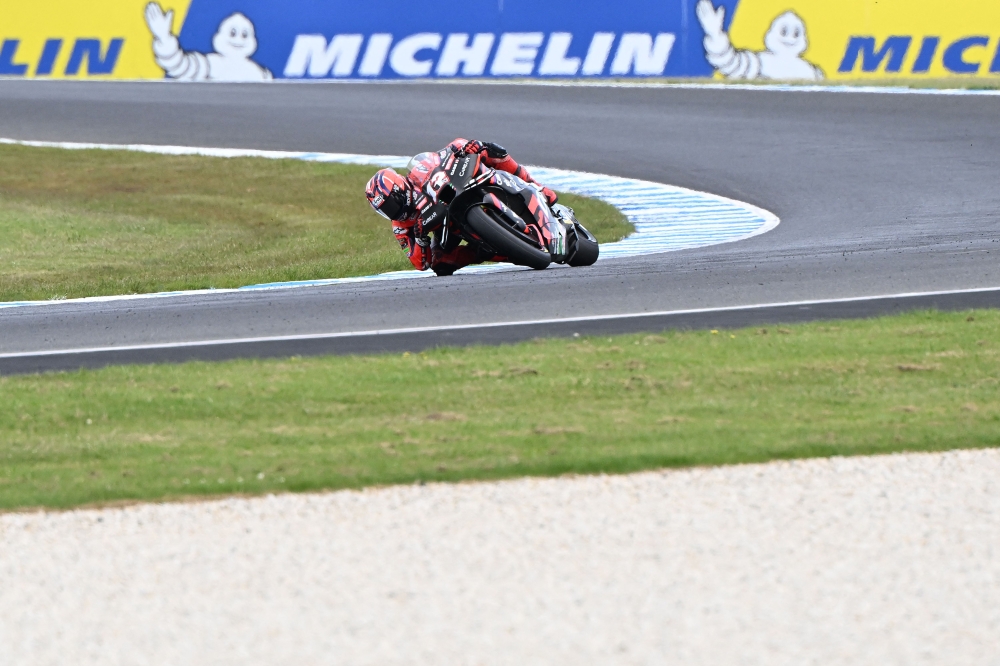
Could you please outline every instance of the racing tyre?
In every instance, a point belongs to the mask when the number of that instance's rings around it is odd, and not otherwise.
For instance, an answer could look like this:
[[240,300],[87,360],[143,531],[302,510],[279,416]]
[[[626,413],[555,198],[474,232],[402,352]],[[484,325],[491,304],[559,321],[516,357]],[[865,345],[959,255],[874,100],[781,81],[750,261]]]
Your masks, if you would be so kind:
[[466,213],[466,222],[472,230],[500,255],[506,256],[511,263],[527,266],[538,270],[545,269],[551,262],[551,255],[537,246],[533,239],[498,220],[489,210],[476,205]]
[[597,261],[599,254],[599,245],[595,237],[584,227],[580,224],[575,224],[576,248],[576,252],[567,263],[572,267],[589,266],[593,264]]

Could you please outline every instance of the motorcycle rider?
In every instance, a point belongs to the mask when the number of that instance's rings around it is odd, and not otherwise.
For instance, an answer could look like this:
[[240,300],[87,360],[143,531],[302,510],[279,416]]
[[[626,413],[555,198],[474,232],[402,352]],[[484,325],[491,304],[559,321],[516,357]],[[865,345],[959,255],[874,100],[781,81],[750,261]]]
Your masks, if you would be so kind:
[[446,276],[465,266],[486,261],[501,261],[506,258],[485,254],[465,243],[448,251],[441,247],[436,237],[431,241],[430,234],[446,222],[448,211],[447,205],[436,200],[436,192],[426,185],[431,174],[451,153],[480,154],[485,166],[509,173],[538,187],[551,206],[557,201],[556,192],[536,182],[524,167],[518,164],[503,147],[493,143],[457,138],[440,151],[419,154],[410,161],[408,174],[405,178],[392,169],[381,169],[369,181],[366,188],[367,199],[375,211],[392,222],[394,234],[413,265],[419,270],[433,269],[438,276]]

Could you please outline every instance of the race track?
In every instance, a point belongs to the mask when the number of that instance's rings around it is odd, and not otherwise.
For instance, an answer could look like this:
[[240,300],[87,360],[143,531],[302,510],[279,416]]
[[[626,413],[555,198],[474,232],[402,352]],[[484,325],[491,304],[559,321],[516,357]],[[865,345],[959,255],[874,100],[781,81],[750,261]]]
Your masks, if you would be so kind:
[[[62,304],[0,310],[0,353],[47,352],[72,349],[137,347],[127,354],[39,356],[0,359],[0,373],[116,362],[410,348],[441,342],[498,341],[524,338],[527,327],[493,327],[488,334],[475,325],[577,318],[578,324],[536,324],[530,335],[639,330],[674,325],[737,325],[769,319],[793,320],[818,316],[861,316],[910,307],[1000,306],[1000,291],[778,307],[762,319],[763,308],[725,310],[709,322],[664,314],[587,324],[586,317],[726,308],[754,305],[1000,287],[1000,96],[952,96],[734,90],[427,84],[205,85],[0,81],[0,137],[27,140],[157,144],[406,155],[442,145],[455,136],[470,136],[502,142],[523,162],[669,183],[744,201],[776,213],[782,221],[776,230],[745,241],[693,250],[603,262],[589,269],[516,272],[260,292],[192,295],[168,299]],[[324,346],[301,336],[436,327],[462,325],[462,335],[410,332],[408,339],[369,335],[326,339],[352,342]],[[168,353],[148,346],[205,341],[278,337],[284,342],[175,347]]]

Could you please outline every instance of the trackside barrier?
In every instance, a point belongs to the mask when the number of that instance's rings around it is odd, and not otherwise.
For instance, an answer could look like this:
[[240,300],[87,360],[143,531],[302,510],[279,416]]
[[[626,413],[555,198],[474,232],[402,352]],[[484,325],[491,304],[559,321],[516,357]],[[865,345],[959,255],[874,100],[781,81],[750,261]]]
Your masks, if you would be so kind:
[[281,0],[87,0],[49,0],[45,2],[5,0],[0,4],[0,77],[156,79],[243,81],[348,79],[491,78],[576,78],[711,77],[739,80],[800,80],[886,78],[1000,77],[1000,3],[996,0],[560,0]]

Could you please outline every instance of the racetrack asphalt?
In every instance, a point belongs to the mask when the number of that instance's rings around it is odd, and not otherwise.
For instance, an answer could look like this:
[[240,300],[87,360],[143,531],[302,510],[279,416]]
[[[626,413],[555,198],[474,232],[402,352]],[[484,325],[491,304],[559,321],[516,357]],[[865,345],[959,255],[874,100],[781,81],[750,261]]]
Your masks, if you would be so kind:
[[[405,155],[442,146],[457,135],[501,142],[522,162],[659,181],[738,199],[772,211],[782,219],[778,229],[748,240],[694,250],[602,262],[592,268],[513,272],[243,293],[203,294],[162,299],[60,304],[0,310],[0,354],[172,343],[579,318],[896,294],[1000,287],[1000,97],[904,95],[743,90],[434,84],[332,84],[272,85],[58,82],[0,80],[0,136],[25,140],[132,143]],[[94,363],[71,355],[0,361],[0,373],[122,362],[173,360],[152,349]],[[928,305],[926,300],[849,301],[832,308],[813,308],[811,316],[864,316]],[[974,296],[936,296],[930,304],[940,307],[1000,306],[1000,291]],[[521,340],[526,328],[500,327],[476,339],[452,338],[453,342]],[[760,309],[729,311],[722,325],[754,324],[769,320]],[[674,325],[635,316],[611,328],[618,332]],[[386,351],[385,337],[369,336],[349,348],[319,351]],[[316,353],[307,340],[286,342],[279,354]],[[578,333],[580,325],[537,331],[542,335]],[[414,334],[413,348],[440,342]],[[799,320],[787,312],[779,308],[770,320]],[[237,355],[268,355],[247,344]],[[225,358],[207,349],[191,358]]]

